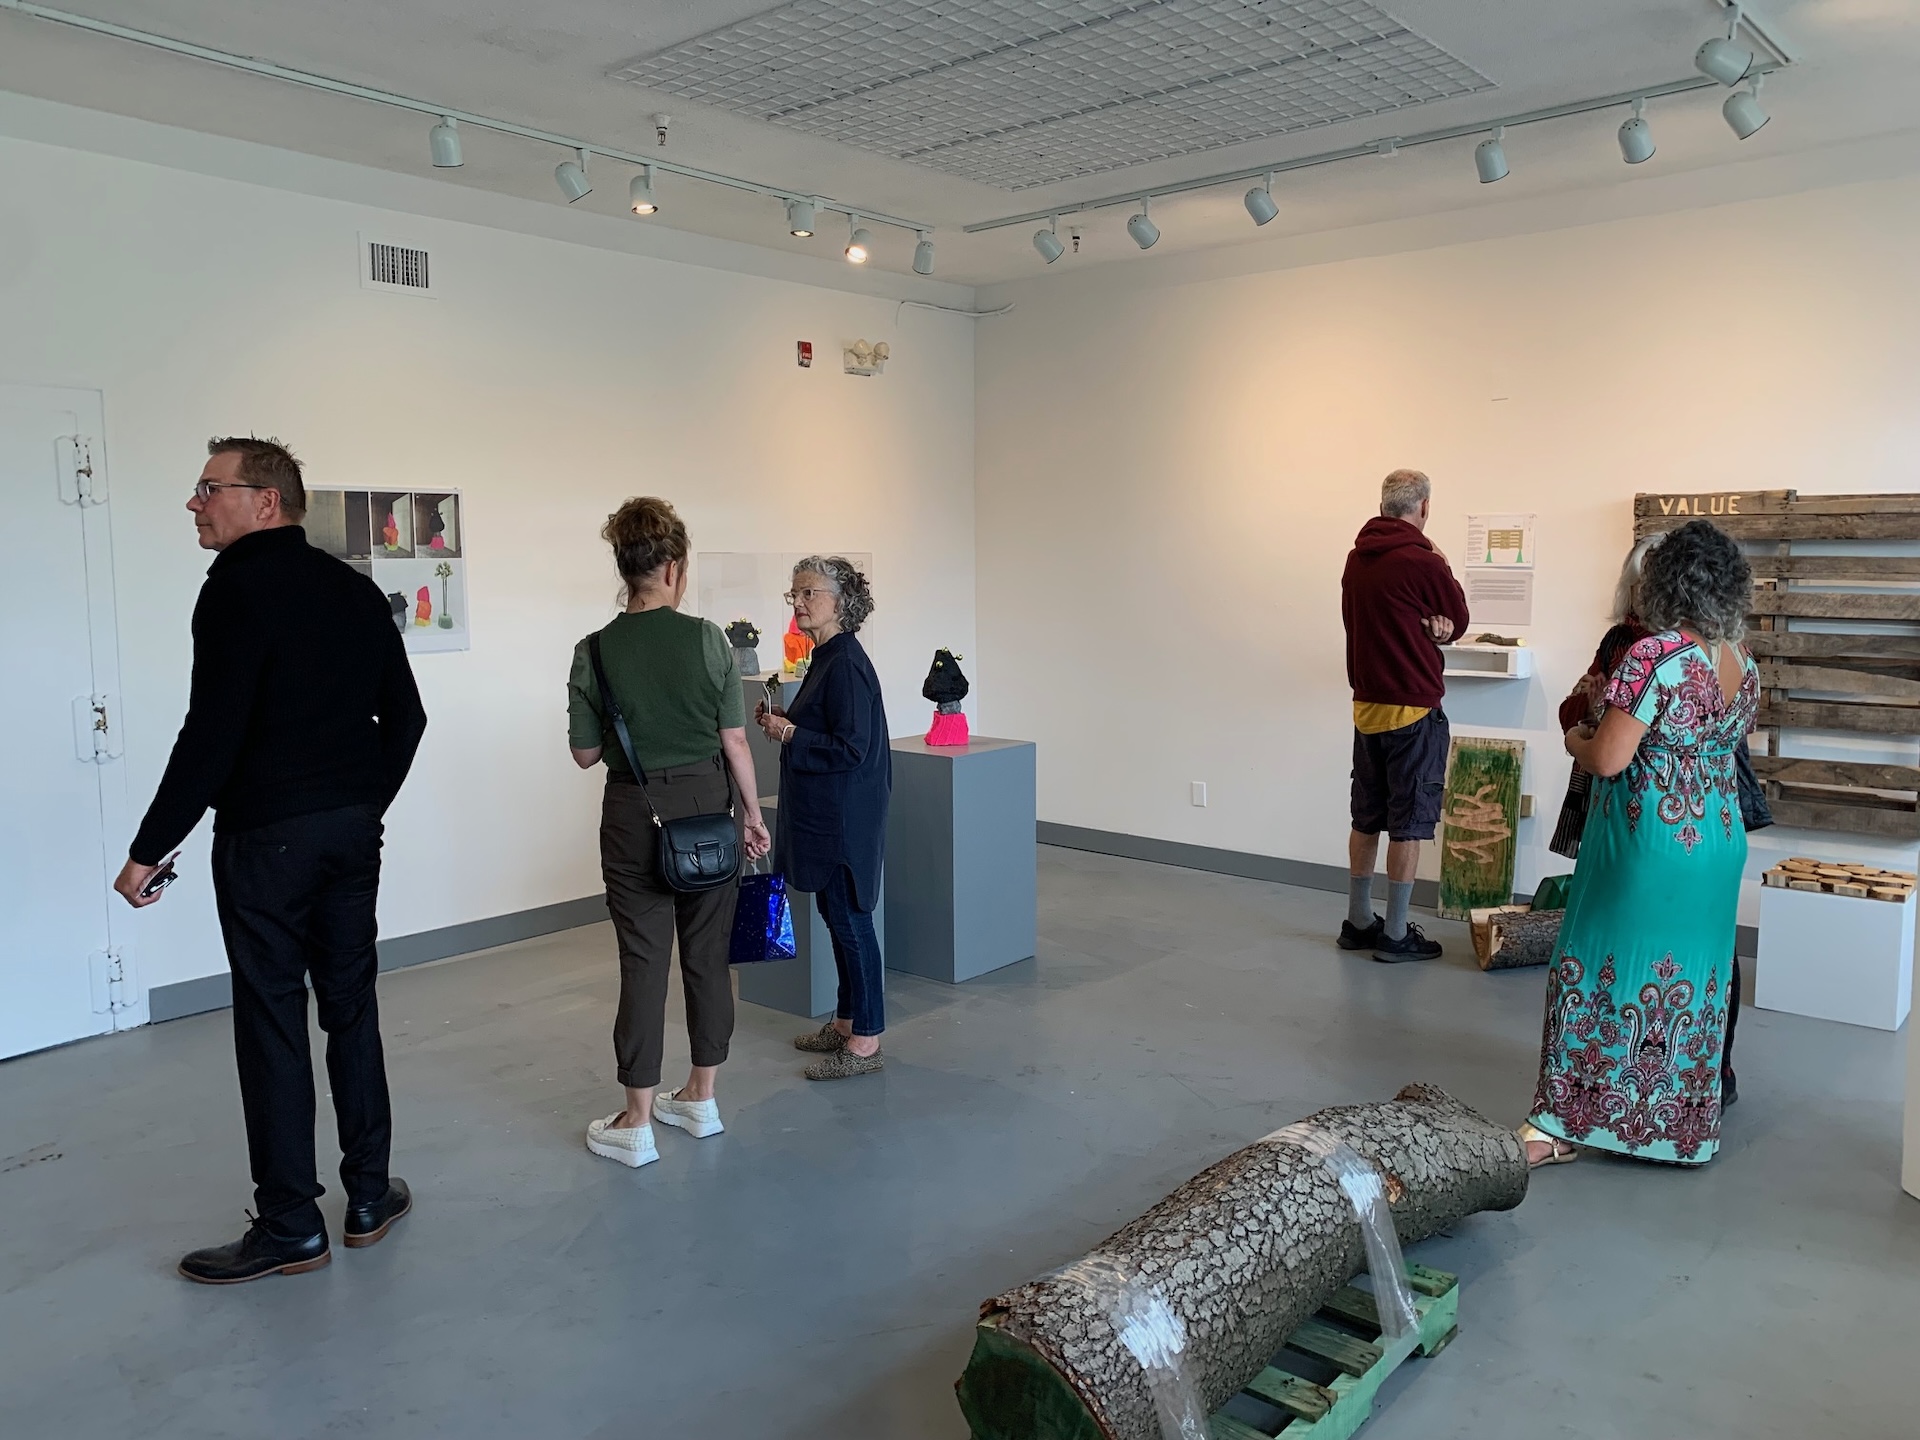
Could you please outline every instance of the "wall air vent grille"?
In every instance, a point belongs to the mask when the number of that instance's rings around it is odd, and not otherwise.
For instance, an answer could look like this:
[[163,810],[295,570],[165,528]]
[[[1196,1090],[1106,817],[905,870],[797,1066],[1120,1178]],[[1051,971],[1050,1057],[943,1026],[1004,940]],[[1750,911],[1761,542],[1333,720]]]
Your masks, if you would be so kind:
[[417,294],[431,294],[432,290],[428,250],[417,246],[373,239],[362,235],[361,240],[361,273],[363,285],[368,288],[404,291]]
[[1491,88],[1493,82],[1366,0],[794,0],[780,7],[616,68],[615,78],[990,185],[1015,190],[1384,113]]

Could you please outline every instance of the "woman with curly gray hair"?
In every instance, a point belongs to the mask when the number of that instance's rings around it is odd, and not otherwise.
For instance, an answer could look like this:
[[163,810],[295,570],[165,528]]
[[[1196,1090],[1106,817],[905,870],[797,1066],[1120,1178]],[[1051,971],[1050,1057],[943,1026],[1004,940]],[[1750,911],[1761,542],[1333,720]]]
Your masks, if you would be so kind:
[[845,1078],[881,1070],[880,1037],[884,1029],[883,965],[872,915],[878,899],[891,783],[890,738],[878,678],[856,634],[874,608],[867,577],[842,556],[811,556],[796,565],[787,599],[800,630],[815,642],[807,674],[789,709],[760,707],[756,717],[767,738],[781,747],[780,801],[776,818],[775,856],[792,888],[813,894],[831,938],[840,981],[835,1020],[795,1040],[796,1048],[823,1055],[802,1072],[813,1081]]
[[1520,1131],[1532,1165],[1566,1162],[1583,1146],[1672,1163],[1701,1164],[1717,1152],[1722,1101],[1721,1057],[1727,1028],[1738,887],[1747,851],[1734,758],[1758,711],[1755,664],[1740,643],[1752,600],[1751,570],[1735,541],[1706,521],[1691,521],[1646,553],[1637,591],[1640,618],[1650,633],[1631,645],[1607,681],[1602,719],[1566,731],[1566,752],[1595,779],[1574,877],[1548,983],[1541,1066],[1532,1115]]

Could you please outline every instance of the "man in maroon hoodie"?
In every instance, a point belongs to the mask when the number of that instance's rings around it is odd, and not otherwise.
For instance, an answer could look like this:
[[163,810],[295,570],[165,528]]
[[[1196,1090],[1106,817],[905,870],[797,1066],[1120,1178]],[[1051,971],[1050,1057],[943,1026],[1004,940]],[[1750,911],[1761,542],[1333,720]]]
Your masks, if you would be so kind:
[[[1432,839],[1441,813],[1450,731],[1444,711],[1441,645],[1466,628],[1469,620],[1464,594],[1439,549],[1424,535],[1430,513],[1430,481],[1421,471],[1396,470],[1383,481],[1380,514],[1361,529],[1342,575],[1342,610],[1355,725],[1351,795],[1350,908],[1337,943],[1345,950],[1371,950],[1376,961],[1435,959],[1443,948],[1407,919],[1422,840]],[[1384,920],[1373,912],[1372,891],[1381,831],[1388,833],[1388,907]]]

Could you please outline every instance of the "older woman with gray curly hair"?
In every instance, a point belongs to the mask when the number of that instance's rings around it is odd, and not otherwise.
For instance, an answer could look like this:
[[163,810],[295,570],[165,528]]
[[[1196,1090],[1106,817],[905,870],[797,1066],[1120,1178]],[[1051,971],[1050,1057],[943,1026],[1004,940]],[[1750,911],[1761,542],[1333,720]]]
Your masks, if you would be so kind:
[[790,887],[813,894],[831,938],[840,983],[835,1019],[796,1039],[796,1048],[823,1056],[802,1071],[811,1080],[831,1080],[875,1072],[883,1067],[880,1036],[884,1030],[883,964],[873,917],[879,894],[891,784],[890,740],[879,680],[856,634],[875,607],[867,578],[843,556],[810,556],[795,566],[788,601],[799,629],[816,643],[807,673],[789,709],[760,707],[756,717],[767,738],[781,747],[781,779],[775,843],[776,860]]
[[1534,1166],[1576,1159],[1580,1146],[1677,1164],[1704,1164],[1718,1149],[1722,1100],[1721,1057],[1727,1023],[1738,889],[1747,849],[1737,790],[1735,753],[1757,716],[1758,682],[1753,660],[1740,643],[1752,598],[1751,568],[1734,541],[1707,521],[1691,521],[1646,553],[1637,591],[1640,618],[1650,633],[1632,645],[1607,681],[1602,719],[1566,731],[1566,750],[1595,780],[1580,852],[1548,982],[1541,1065],[1532,1114],[1519,1131]]

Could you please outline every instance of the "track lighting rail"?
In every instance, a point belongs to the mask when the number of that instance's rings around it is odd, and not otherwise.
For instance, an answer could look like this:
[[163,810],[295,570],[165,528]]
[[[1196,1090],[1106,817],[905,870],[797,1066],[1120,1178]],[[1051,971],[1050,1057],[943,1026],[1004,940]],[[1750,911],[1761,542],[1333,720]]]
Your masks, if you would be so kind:
[[336,79],[176,39],[22,0],[0,0],[3,10],[251,74],[432,117],[552,145],[572,154],[580,152],[651,169],[656,174],[672,174],[782,201],[811,200],[817,209],[920,234],[935,230],[933,223],[889,215],[864,205],[854,205],[792,188],[775,186],[663,160],[656,154],[628,150]]
[[[1140,203],[1144,197],[1159,198],[1259,179],[1270,175],[1363,158],[1374,159],[1413,147],[1484,135],[1496,127],[1510,128],[1631,105],[1634,101],[1720,88],[1718,81],[1703,75],[1692,75],[1673,81],[1570,102],[1490,120],[1481,120],[1405,136],[1386,137],[1290,160],[1273,161],[1204,177],[1129,190],[1077,203],[1054,204],[1042,210],[1006,216],[964,226],[967,234],[1047,221],[1054,217]],[[1756,65],[1754,74],[1765,74],[1784,67],[1779,62]]]

